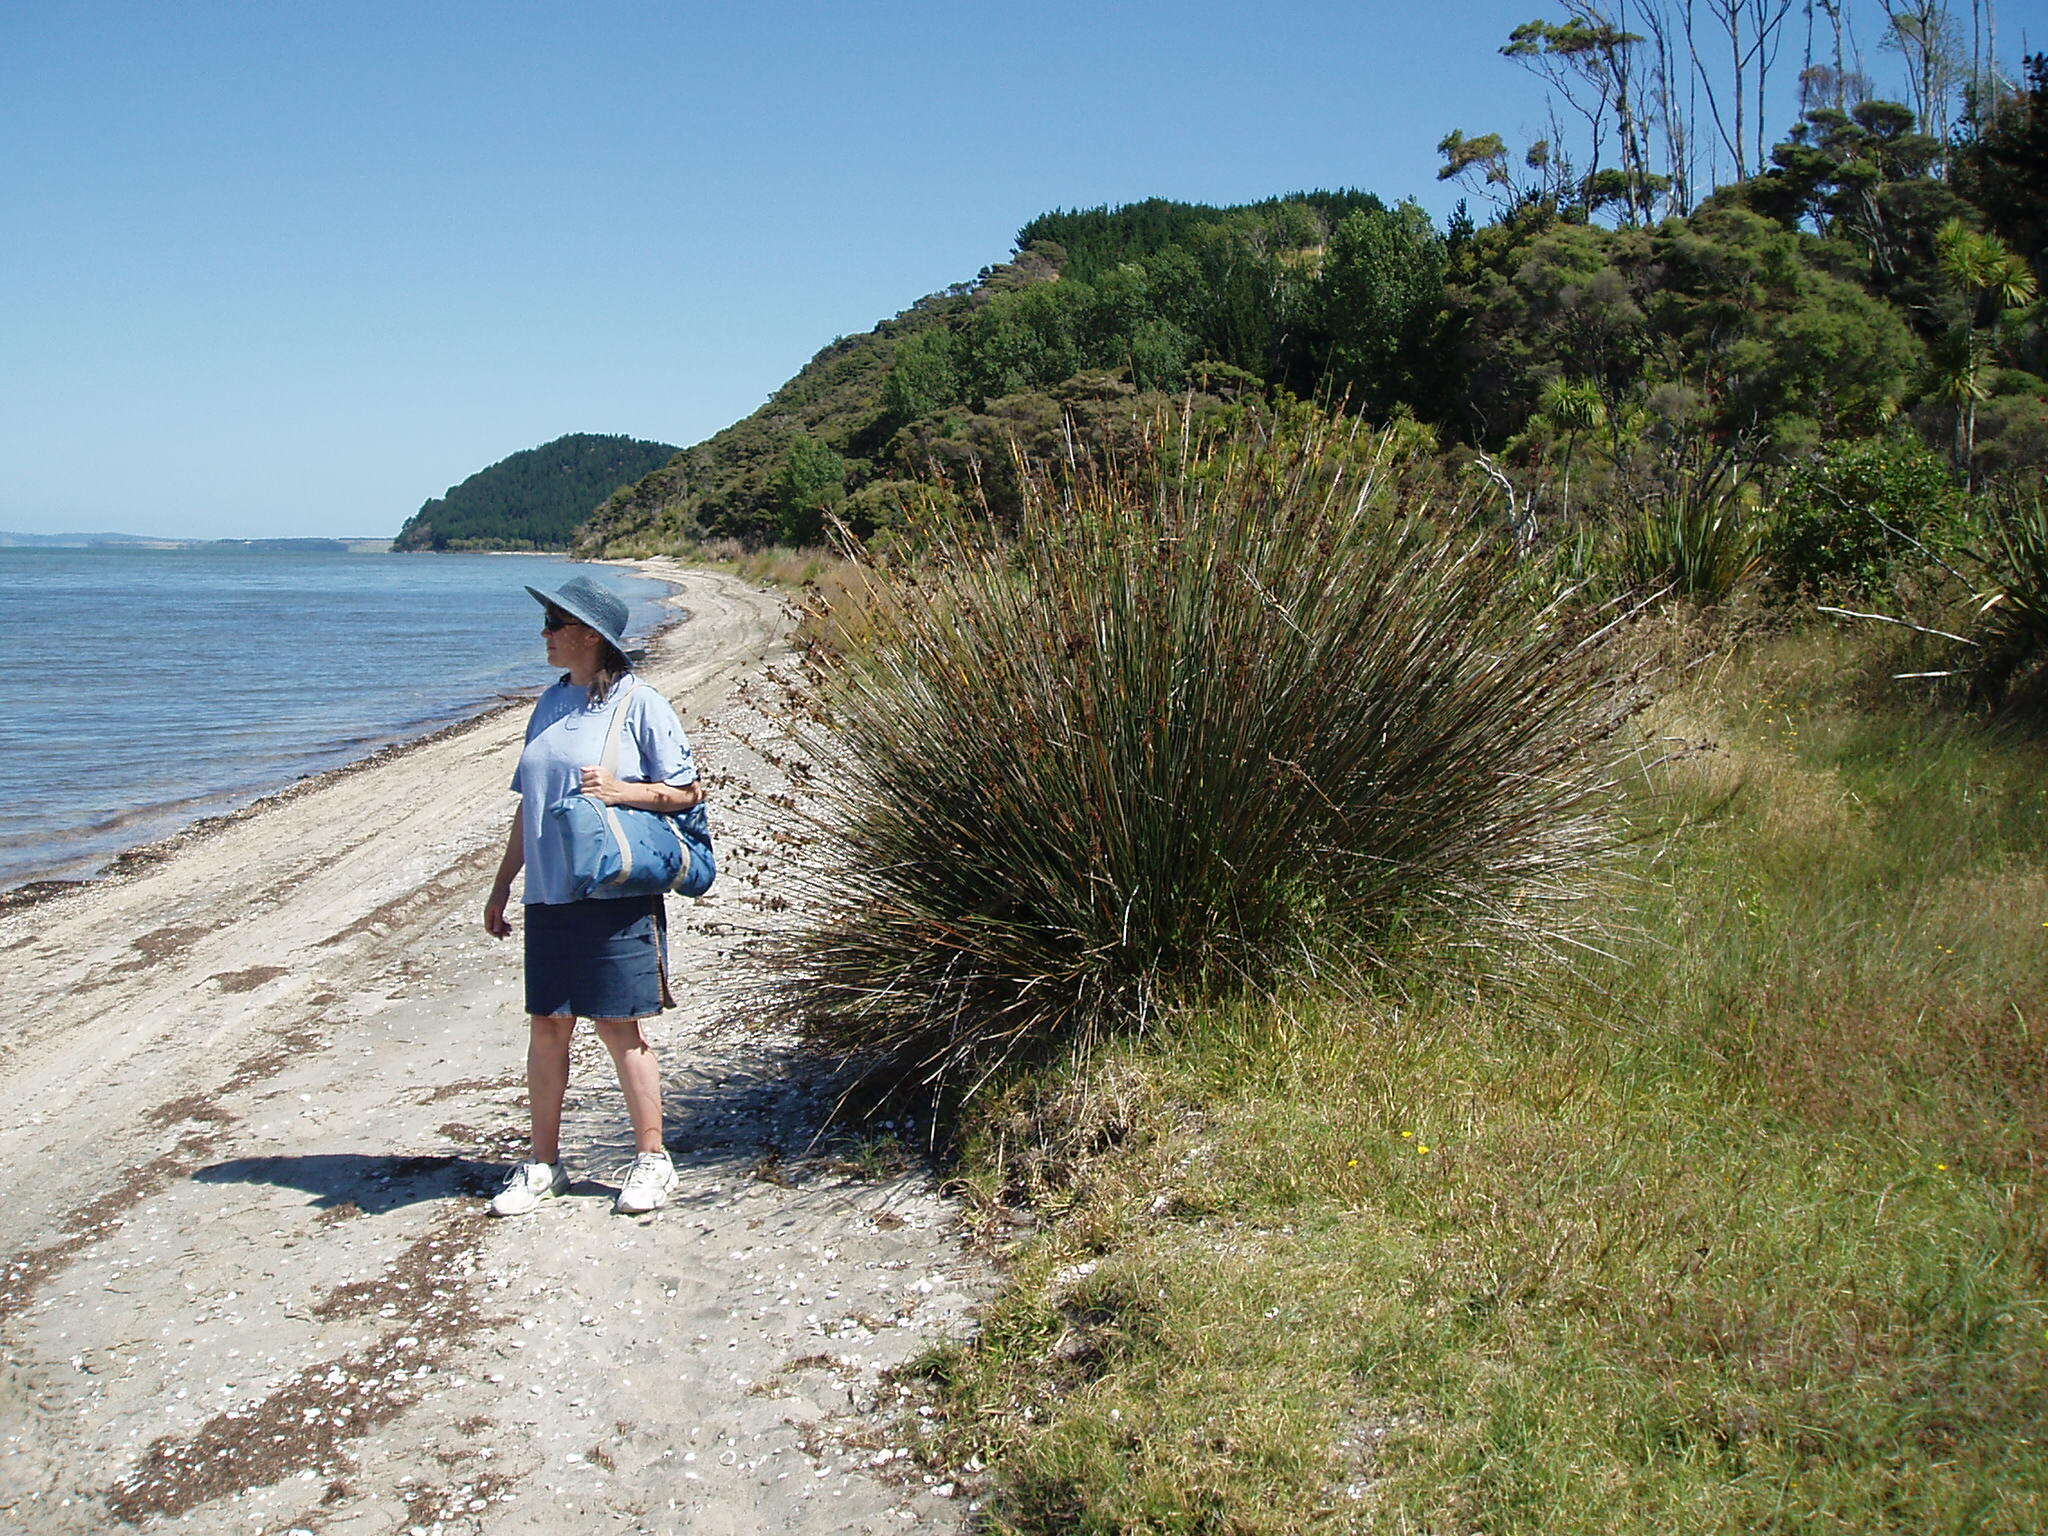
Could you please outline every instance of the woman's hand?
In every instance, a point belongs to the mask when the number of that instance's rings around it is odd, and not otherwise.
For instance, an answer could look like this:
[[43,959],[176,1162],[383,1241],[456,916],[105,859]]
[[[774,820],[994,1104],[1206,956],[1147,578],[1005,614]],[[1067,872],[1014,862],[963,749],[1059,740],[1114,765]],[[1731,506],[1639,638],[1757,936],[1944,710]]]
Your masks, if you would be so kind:
[[581,792],[611,806],[626,804],[630,787],[602,766],[586,766],[581,769]]
[[509,902],[512,883],[523,867],[523,824],[521,812],[515,810],[510,820],[503,854],[485,905],[483,923],[488,933],[495,938],[509,937],[513,929],[505,915]]

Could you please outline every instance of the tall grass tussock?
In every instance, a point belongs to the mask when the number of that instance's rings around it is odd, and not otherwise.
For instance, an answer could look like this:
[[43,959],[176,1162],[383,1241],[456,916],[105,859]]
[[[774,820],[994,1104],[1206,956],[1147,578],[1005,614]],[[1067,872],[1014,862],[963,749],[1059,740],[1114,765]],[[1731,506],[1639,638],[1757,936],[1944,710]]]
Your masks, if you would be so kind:
[[1022,464],[1023,514],[1013,528],[962,518],[918,529],[917,556],[867,568],[860,650],[832,662],[823,686],[832,760],[850,766],[831,793],[824,858],[803,877],[819,920],[784,945],[780,997],[826,1041],[923,1085],[971,1086],[992,1070],[1146,1021],[1166,1004],[1264,986],[1338,948],[1369,960],[1422,929],[1501,946],[1568,942],[1572,898],[1615,840],[1606,745],[1633,702],[1608,630],[1558,601],[1532,598],[1508,559],[1454,508],[1421,506],[1394,491],[1396,449],[1324,420],[1280,434],[1207,437],[1168,421],[1117,463]]

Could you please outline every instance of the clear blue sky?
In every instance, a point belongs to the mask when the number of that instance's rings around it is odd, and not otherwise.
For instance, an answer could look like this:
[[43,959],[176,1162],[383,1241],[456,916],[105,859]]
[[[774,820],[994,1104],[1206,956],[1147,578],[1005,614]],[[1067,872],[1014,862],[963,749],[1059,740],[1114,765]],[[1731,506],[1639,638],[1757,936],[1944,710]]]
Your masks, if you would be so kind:
[[1540,93],[1497,49],[1514,23],[1548,11],[1542,0],[1460,4],[1045,0],[1035,3],[469,3],[35,3],[0,9],[0,283],[0,529],[205,535],[388,534],[423,500],[504,455],[569,431],[619,432],[689,445],[748,413],[819,348],[1007,255],[1014,231],[1038,211],[1161,196],[1225,204],[1300,188],[1357,185],[1445,213],[1458,194],[1434,180],[1437,140],[1450,128],[1540,133]]

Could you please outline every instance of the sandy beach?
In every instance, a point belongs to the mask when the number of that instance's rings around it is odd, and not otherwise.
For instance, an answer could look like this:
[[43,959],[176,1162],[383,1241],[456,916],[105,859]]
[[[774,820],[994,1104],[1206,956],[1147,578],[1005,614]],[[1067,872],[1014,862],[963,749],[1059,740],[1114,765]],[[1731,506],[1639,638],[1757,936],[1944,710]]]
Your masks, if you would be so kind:
[[671,1208],[639,1220],[611,1214],[612,1171],[632,1157],[623,1107],[597,1042],[580,1033],[563,1139],[575,1191],[525,1220],[492,1222],[480,1203],[525,1144],[518,941],[491,941],[478,915],[515,801],[506,790],[526,711],[505,709],[260,805],[107,880],[0,912],[0,968],[19,1004],[0,1049],[0,1165],[12,1174],[0,1218],[0,1529],[40,1535],[166,1525],[197,1532],[950,1532],[967,1516],[966,1490],[920,1466],[887,1425],[888,1369],[966,1327],[987,1279],[952,1206],[924,1173],[882,1173],[811,1144],[831,1090],[791,1040],[733,1019],[732,952],[789,915],[776,892],[780,772],[774,677],[791,666],[786,604],[731,577],[648,562],[689,617],[663,634],[642,673],[678,706],[708,772],[723,871],[705,901],[671,900],[671,963],[681,1007],[654,1026],[681,1186]]

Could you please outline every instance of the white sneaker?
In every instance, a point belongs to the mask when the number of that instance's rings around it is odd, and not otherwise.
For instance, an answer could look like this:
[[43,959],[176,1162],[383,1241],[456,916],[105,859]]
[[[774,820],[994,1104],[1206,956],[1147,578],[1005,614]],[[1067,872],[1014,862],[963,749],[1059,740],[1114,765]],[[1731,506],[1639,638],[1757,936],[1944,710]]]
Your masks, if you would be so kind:
[[491,1215],[507,1217],[528,1214],[546,1200],[565,1194],[570,1187],[570,1180],[561,1164],[526,1162],[513,1169],[502,1189],[491,1201],[488,1208]]
[[639,1153],[627,1174],[615,1203],[615,1212],[623,1214],[643,1214],[664,1206],[679,1180],[668,1152]]

